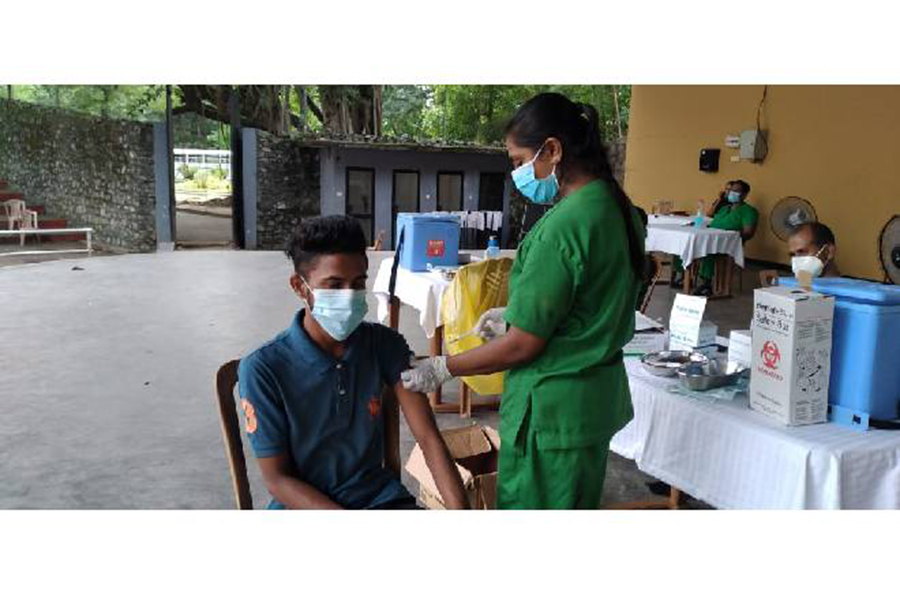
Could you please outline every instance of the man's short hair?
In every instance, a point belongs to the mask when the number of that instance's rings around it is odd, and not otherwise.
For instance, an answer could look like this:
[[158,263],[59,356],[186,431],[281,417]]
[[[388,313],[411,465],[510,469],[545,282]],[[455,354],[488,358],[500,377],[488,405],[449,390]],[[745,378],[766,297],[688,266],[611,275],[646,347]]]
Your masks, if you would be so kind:
[[295,229],[285,248],[286,255],[292,260],[296,272],[301,273],[306,272],[320,256],[334,254],[358,254],[366,257],[367,244],[363,230],[359,222],[352,217],[340,215],[317,217],[304,220]]
[[734,180],[729,183],[735,185],[741,186],[742,194],[745,198],[750,192],[751,188],[750,184],[743,180],[739,179],[738,180]]
[[835,237],[831,229],[825,224],[818,222],[812,222],[808,223],[803,223],[793,228],[790,233],[791,237],[805,230],[810,233],[812,243],[816,246],[820,248],[827,244],[836,245]]

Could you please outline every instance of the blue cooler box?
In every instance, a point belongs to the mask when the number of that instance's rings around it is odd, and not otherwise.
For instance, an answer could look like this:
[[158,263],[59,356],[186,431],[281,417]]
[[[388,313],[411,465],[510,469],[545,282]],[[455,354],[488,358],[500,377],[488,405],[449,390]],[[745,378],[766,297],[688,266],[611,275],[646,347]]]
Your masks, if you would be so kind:
[[397,219],[397,236],[398,244],[403,231],[403,239],[400,257],[400,265],[408,270],[417,272],[426,271],[428,263],[435,267],[442,266],[450,266],[454,267],[459,265],[459,248],[460,226],[459,219],[451,215],[436,213],[399,213]]
[[[866,426],[869,419],[893,420],[900,417],[900,286],[875,283],[844,278],[817,278],[812,281],[814,291],[835,297],[832,358],[829,392],[829,402],[832,406],[832,420],[852,425]],[[782,285],[797,287],[796,279],[780,277],[778,282]]]

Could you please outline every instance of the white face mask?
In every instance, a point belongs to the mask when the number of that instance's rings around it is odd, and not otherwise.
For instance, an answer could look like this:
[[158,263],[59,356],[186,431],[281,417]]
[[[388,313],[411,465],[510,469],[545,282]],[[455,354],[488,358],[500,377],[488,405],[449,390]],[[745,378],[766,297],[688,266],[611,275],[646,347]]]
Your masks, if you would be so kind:
[[799,256],[793,257],[791,263],[793,272],[795,276],[799,276],[799,272],[803,271],[811,273],[813,277],[819,277],[824,270],[825,264],[818,256],[824,249],[824,247],[812,256]]
[[799,276],[799,272],[803,271],[811,273],[813,277],[819,277],[824,269],[824,264],[817,256],[801,256],[792,258],[792,270],[795,276]]

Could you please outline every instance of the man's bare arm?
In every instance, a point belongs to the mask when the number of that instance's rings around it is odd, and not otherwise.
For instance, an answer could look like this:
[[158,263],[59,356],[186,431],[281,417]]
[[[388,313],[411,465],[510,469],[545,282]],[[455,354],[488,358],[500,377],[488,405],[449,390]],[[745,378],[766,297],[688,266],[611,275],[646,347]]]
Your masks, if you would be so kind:
[[274,498],[290,509],[341,509],[342,507],[334,502],[324,494],[297,477],[291,460],[286,453],[274,456],[258,459],[265,485]]
[[426,397],[422,394],[405,389],[401,381],[394,386],[396,396],[414,436],[422,449],[426,463],[434,479],[445,505],[449,509],[457,509],[470,508],[458,470],[438,430],[433,414]]

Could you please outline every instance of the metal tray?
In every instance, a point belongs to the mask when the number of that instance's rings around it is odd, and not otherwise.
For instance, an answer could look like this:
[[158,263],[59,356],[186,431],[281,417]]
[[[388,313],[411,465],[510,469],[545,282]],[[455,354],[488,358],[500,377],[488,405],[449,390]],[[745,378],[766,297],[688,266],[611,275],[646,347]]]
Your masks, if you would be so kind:
[[704,364],[710,361],[706,356],[698,353],[693,353],[686,351],[663,351],[646,354],[641,358],[641,362],[645,370],[650,374],[661,377],[673,377],[677,374],[678,369],[687,365]]
[[703,391],[724,386],[734,385],[740,377],[750,371],[745,365],[735,362],[730,362],[724,359],[712,359],[703,364],[688,364],[679,368],[677,372],[680,383],[686,388],[693,391]]

